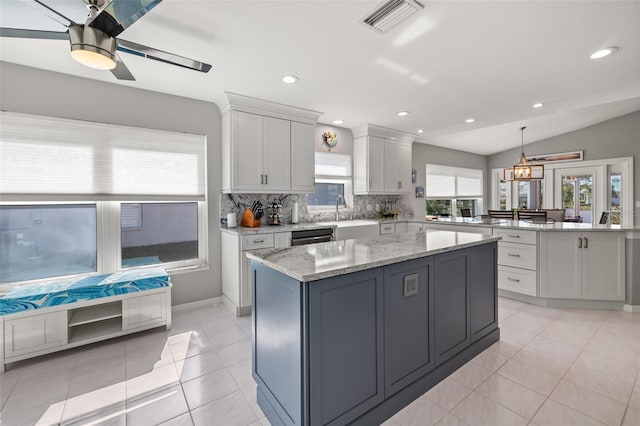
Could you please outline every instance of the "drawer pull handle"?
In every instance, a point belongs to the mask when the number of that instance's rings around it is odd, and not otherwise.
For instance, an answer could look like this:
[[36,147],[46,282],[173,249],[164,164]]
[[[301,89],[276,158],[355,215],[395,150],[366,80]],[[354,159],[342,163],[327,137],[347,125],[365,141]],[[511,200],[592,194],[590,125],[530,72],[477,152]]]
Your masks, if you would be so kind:
[[517,257],[517,258],[521,257],[520,254],[518,254],[508,253],[508,256],[513,257]]
[[518,282],[519,284],[520,280],[519,279],[515,279],[510,277],[507,277],[508,280],[514,282]]
[[578,237],[578,248],[582,248],[582,237]]
[[260,239],[262,240],[254,240],[253,243],[263,243],[264,241],[264,239]]
[[520,235],[514,234],[508,234],[508,237],[513,238],[520,238]]

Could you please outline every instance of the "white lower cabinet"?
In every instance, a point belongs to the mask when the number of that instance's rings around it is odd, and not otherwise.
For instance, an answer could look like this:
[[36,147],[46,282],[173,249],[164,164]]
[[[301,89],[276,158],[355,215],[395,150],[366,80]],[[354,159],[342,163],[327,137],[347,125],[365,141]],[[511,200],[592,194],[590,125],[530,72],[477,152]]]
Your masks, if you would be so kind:
[[423,223],[415,223],[411,222],[413,223],[408,223],[407,228],[407,232],[415,233],[419,232],[423,232],[425,229],[425,227]]
[[547,232],[541,233],[540,264],[540,296],[552,298],[600,300],[605,301],[625,301],[625,236],[623,232],[594,232]]
[[537,296],[537,233],[532,231],[493,229],[494,235],[502,237],[502,240],[498,242],[498,288],[501,289],[532,296]]
[[5,358],[15,357],[25,355],[30,353],[53,349],[67,344],[67,311],[62,311],[46,314],[35,315],[12,320],[6,320],[4,324],[5,344]]
[[166,298],[164,293],[144,296],[123,300],[122,305],[122,326],[123,330],[128,330],[142,327],[146,327],[155,324],[161,324],[165,322],[167,313],[166,304]]

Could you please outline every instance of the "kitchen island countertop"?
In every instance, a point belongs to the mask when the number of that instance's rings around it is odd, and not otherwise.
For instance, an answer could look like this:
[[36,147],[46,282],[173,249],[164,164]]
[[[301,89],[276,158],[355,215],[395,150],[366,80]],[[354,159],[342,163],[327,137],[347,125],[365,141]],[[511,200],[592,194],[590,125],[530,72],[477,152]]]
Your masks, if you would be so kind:
[[499,240],[501,237],[470,233],[435,230],[427,230],[426,232],[394,234],[362,239],[335,241],[281,249],[267,249],[248,252],[247,257],[302,282],[308,282],[387,265],[487,243]]

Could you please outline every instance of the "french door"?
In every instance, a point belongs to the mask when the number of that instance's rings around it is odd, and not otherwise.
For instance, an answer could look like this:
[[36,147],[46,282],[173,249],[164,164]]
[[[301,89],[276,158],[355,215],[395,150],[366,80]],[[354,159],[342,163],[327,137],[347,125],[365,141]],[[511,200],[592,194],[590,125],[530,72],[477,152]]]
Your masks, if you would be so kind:
[[606,203],[606,167],[586,167],[558,168],[554,170],[554,206],[565,209],[565,218],[583,222],[584,223],[597,223],[599,218],[598,214],[605,209]]

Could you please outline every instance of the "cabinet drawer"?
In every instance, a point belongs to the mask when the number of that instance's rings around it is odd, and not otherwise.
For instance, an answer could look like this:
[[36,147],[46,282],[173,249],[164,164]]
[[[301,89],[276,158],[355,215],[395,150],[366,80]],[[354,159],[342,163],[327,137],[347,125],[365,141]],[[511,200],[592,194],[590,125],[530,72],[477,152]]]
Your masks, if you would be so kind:
[[536,244],[537,240],[537,235],[536,231],[509,230],[507,229],[494,229],[494,235],[502,237],[502,242],[514,242],[526,244]]
[[537,267],[537,246],[525,244],[521,244],[505,242],[500,241],[498,245],[498,264],[501,265],[535,270]]
[[274,245],[274,234],[260,234],[258,235],[248,235],[242,236],[241,246],[241,250],[248,250],[268,248],[272,248]]
[[167,318],[166,293],[160,293],[151,295],[137,297],[123,300],[122,312],[123,316],[123,330],[127,330],[157,324],[159,325],[165,323]]
[[384,223],[380,224],[380,235],[390,234],[394,234],[395,232],[395,224],[393,223]]
[[537,296],[536,275],[536,271],[534,271],[504,266],[498,266],[498,288],[510,291],[529,295],[533,296]]
[[67,338],[67,326],[66,328],[67,315],[67,311],[61,311],[48,314],[36,315],[13,320],[6,320],[4,325],[5,339],[5,357],[9,358],[49,349],[65,345]]

